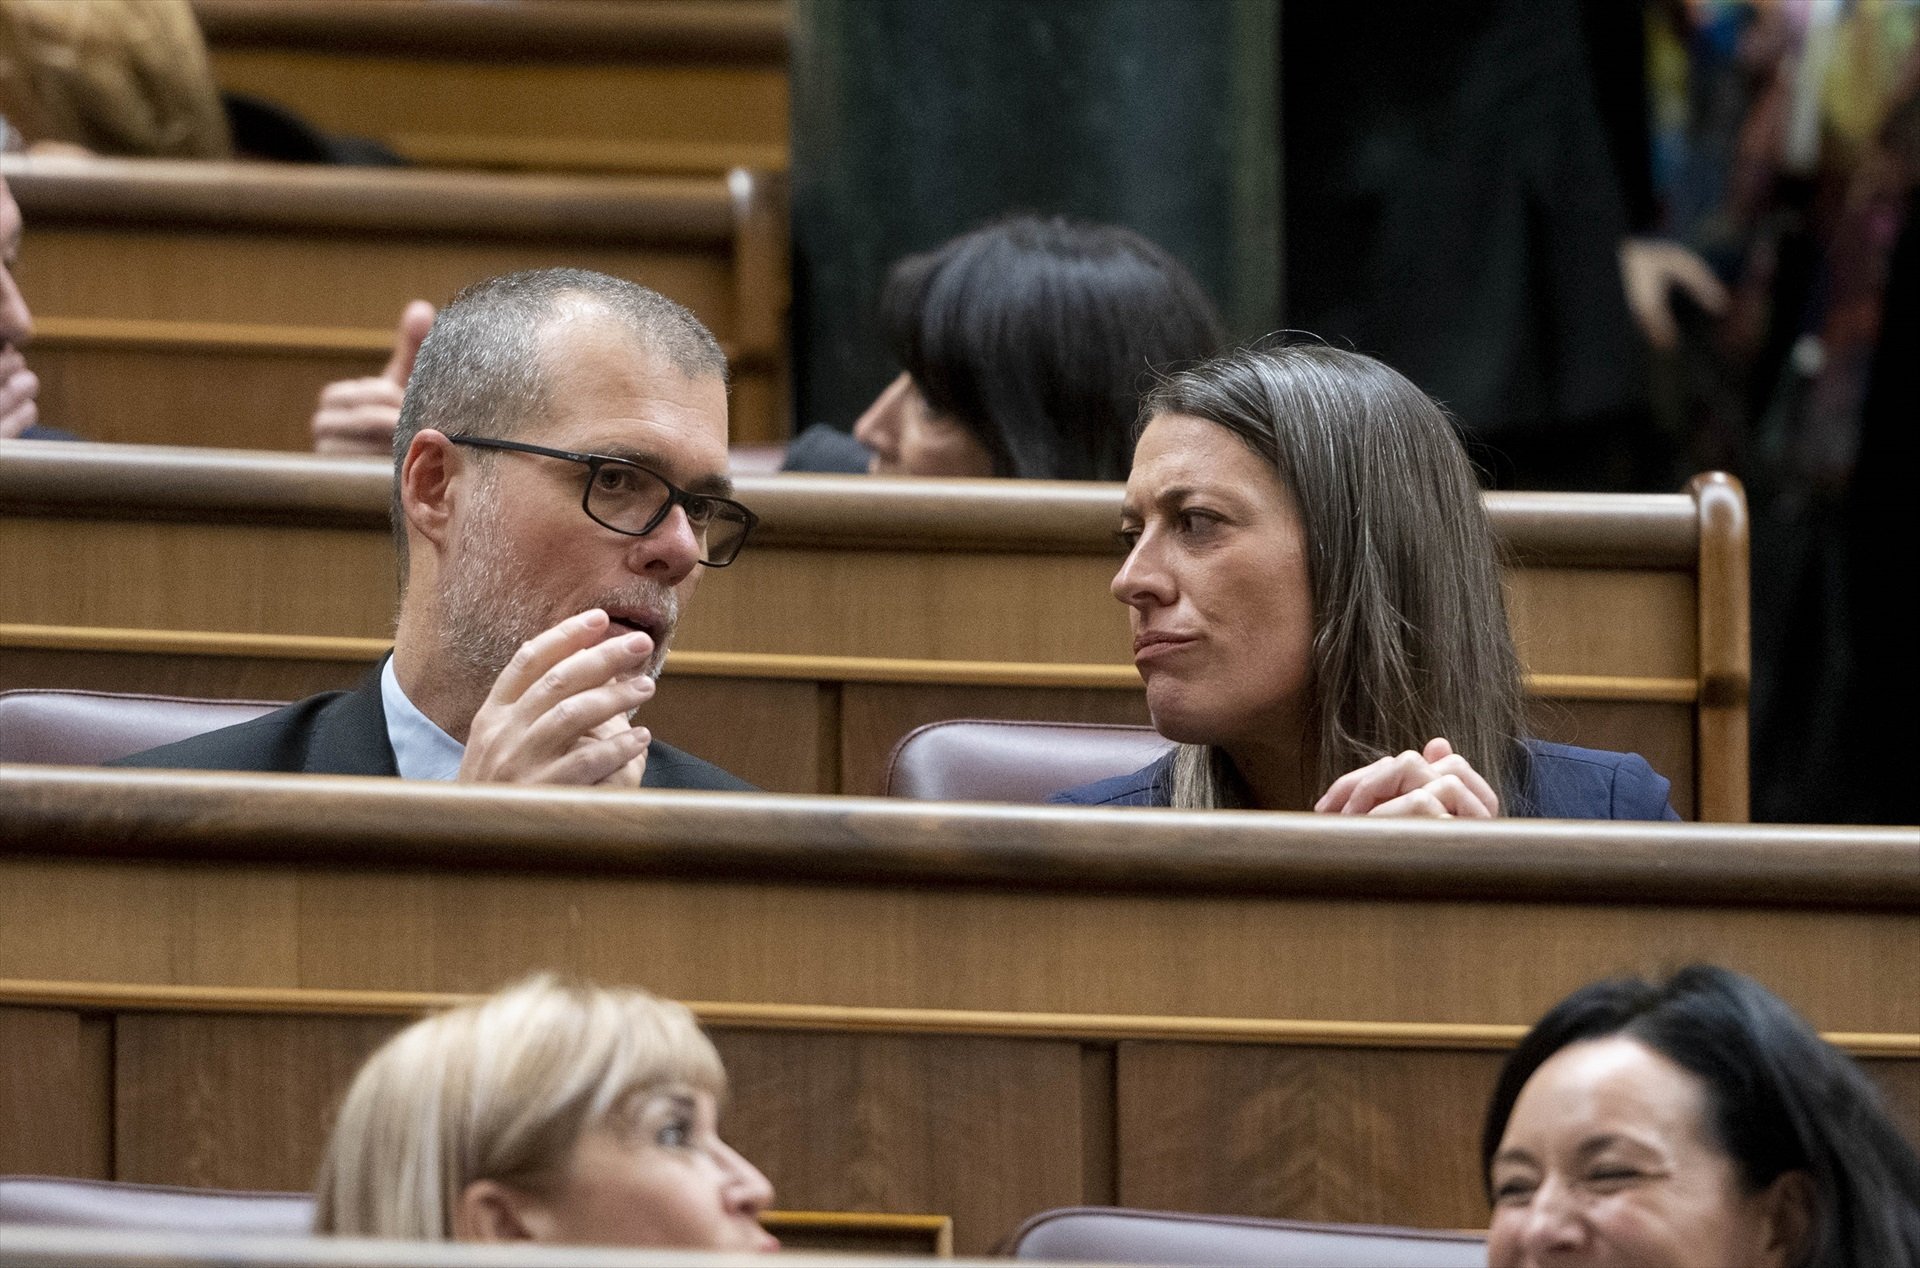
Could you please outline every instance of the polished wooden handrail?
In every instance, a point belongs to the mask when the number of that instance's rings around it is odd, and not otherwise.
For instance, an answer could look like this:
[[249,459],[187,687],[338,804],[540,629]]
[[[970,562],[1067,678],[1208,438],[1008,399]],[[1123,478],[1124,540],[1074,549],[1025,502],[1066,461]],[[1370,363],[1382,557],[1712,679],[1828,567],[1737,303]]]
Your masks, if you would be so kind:
[[[1313,1047],[1502,1051],[1512,1048],[1529,1028],[1522,1024],[1335,1020],[1027,1012],[750,1002],[684,1000],[704,1025],[730,1028],[863,1034],[912,1034],[1108,1042],[1147,1040]],[[484,996],[468,993],[0,979],[0,1007],[56,1008],[88,1013],[132,1013],[414,1017],[477,1001]],[[1828,1031],[1822,1038],[1853,1055],[1872,1058],[1920,1058],[1920,1034]]]
[[[388,519],[391,466],[382,459],[327,459],[298,453],[48,442],[0,442],[0,508],[93,518],[204,518],[246,522],[284,522],[308,517],[384,530]],[[1088,482],[924,479],[818,475],[740,476],[737,494],[762,516],[755,547],[824,545],[915,550],[937,549],[1115,554],[1121,486]],[[1693,496],[1498,492],[1484,495],[1489,517],[1506,550],[1522,565],[1673,568],[1692,571],[1701,549],[1700,511]]]
[[107,225],[131,230],[184,225],[214,228],[450,234],[487,238],[535,238],[547,241],[646,241],[732,246],[736,229],[736,202],[727,177],[507,174],[284,164],[228,163],[58,155],[5,155],[0,167],[27,221],[42,232],[60,225]]
[[46,858],[112,857],[187,861],[478,869],[1063,891],[1349,896],[1406,901],[1450,899],[1851,907],[1908,910],[1920,907],[1920,857],[1911,828],[1500,820],[1489,823],[1392,821],[1302,814],[1028,807],[838,797],[459,786],[384,779],[0,766],[0,854]]

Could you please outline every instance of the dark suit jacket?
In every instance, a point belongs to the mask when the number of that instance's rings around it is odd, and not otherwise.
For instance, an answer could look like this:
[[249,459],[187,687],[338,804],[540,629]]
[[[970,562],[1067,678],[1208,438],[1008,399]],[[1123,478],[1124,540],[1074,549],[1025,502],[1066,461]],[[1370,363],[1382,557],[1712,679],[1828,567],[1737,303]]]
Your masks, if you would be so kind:
[[[116,760],[107,765],[152,768],[328,774],[398,777],[398,772],[386,729],[378,668],[352,691],[323,693],[252,720]],[[700,759],[655,739],[649,747],[642,787],[755,792],[753,786]]]
[[786,472],[866,474],[873,453],[846,432],[825,424],[814,424],[795,437],[786,450],[780,470]]
[[[1528,817],[1576,819],[1678,820],[1668,801],[1669,780],[1657,774],[1641,756],[1529,740],[1525,742],[1531,761],[1528,793],[1531,803],[1521,811]],[[1051,803],[1102,806],[1165,806],[1170,804],[1171,752],[1137,771],[1056,793],[1048,799]]]

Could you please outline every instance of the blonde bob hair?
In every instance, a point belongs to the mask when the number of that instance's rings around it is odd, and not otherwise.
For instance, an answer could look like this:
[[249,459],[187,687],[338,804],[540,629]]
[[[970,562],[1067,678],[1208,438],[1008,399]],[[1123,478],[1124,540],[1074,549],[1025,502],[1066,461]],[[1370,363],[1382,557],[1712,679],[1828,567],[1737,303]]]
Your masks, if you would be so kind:
[[603,988],[540,974],[475,1003],[421,1020],[390,1040],[365,1063],[346,1094],[316,1181],[316,1233],[421,1240],[449,1240],[461,1193],[476,1180],[492,1180],[539,1195],[553,1190],[579,1138],[646,1090],[677,1085],[723,1097],[726,1081],[718,1055],[686,1007],[635,989]]

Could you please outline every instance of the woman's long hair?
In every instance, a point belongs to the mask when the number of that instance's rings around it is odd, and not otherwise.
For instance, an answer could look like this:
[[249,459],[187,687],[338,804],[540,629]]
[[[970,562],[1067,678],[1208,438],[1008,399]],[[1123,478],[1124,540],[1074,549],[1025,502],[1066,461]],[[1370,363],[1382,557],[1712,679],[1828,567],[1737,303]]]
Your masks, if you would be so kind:
[[1486,1180],[1515,1105],[1527,1081],[1550,1057],[1575,1042],[1619,1036],[1633,1039],[1687,1071],[1704,1087],[1708,1132],[1720,1149],[1734,1162],[1746,1192],[1759,1192],[1787,1171],[1805,1172],[1815,1193],[1814,1226],[1795,1268],[1859,1268],[1920,1264],[1920,1159],[1890,1119],[1878,1092],[1850,1058],[1824,1041],[1783,1002],[1748,977],[1715,966],[1693,964],[1660,983],[1628,978],[1604,981],[1581,988],[1553,1007],[1522,1040],[1501,1069],[1482,1133],[1482,1175]]
[[[1312,343],[1239,350],[1168,377],[1145,397],[1141,418],[1176,413],[1224,426],[1280,473],[1301,515],[1308,551],[1313,621],[1311,696],[1300,752],[1314,767],[1300,774],[1321,789],[1345,772],[1443,736],[1489,781],[1508,813],[1525,810],[1527,755],[1520,743],[1524,706],[1521,674],[1505,611],[1498,554],[1471,465],[1444,411],[1402,375],[1373,358]],[[1210,745],[1181,745],[1173,764],[1172,803],[1187,808],[1245,805],[1245,792],[1229,757]]]

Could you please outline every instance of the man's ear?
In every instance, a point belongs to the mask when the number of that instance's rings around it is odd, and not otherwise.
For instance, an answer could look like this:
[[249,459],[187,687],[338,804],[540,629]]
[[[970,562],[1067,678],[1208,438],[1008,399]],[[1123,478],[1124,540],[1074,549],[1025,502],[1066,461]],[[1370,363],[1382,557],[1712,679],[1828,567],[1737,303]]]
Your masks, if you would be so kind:
[[401,509],[410,529],[436,545],[444,544],[455,503],[454,488],[457,476],[465,469],[462,457],[444,434],[432,429],[422,429],[413,436],[401,463],[398,479]]
[[527,1194],[494,1180],[478,1180],[471,1183],[461,1192],[452,1215],[451,1230],[454,1240],[472,1242],[507,1242],[543,1240],[549,1223],[544,1208]]
[[1765,1249],[1770,1263],[1793,1265],[1803,1263],[1811,1245],[1818,1201],[1814,1182],[1806,1171],[1794,1170],[1779,1175],[1761,1195],[1766,1229]]

